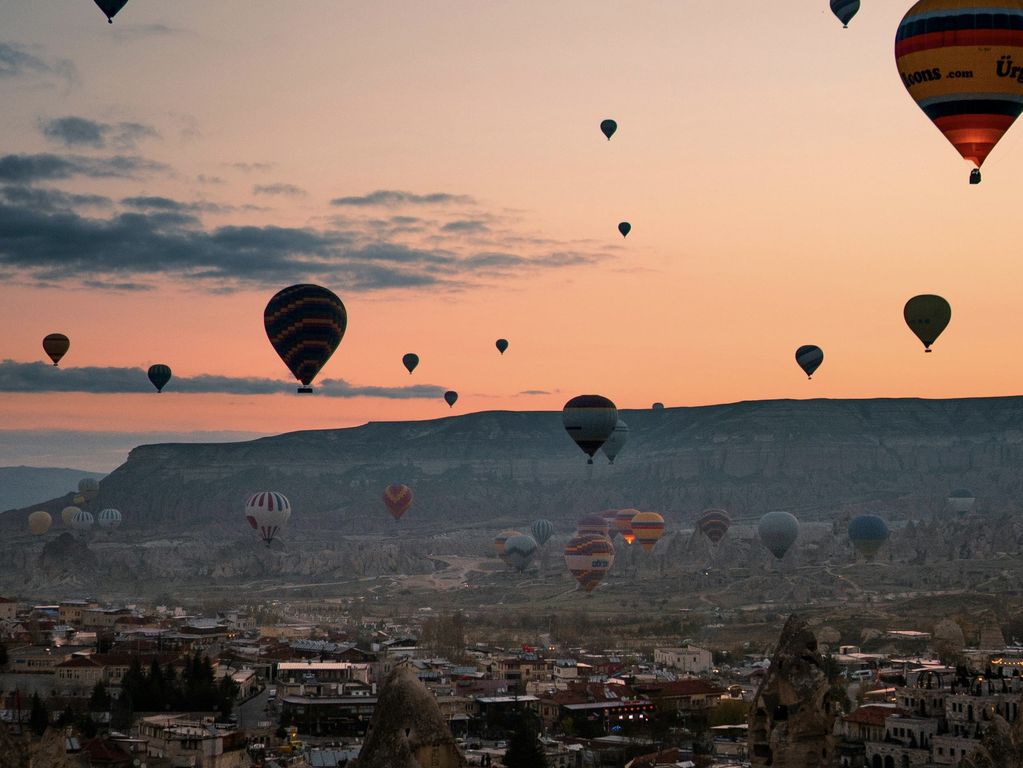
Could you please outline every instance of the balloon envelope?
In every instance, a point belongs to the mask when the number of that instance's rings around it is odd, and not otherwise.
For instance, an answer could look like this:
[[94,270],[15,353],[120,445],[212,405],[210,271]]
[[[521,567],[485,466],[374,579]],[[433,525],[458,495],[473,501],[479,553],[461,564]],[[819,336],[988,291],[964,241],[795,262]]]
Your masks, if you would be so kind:
[[446,391],[443,397],[446,403],[451,407],[457,402],[459,396],[456,391]]
[[652,404],[652,410],[658,411],[662,411],[666,408],[662,402],[656,402]]
[[876,515],[859,515],[852,520],[848,527],[848,535],[855,548],[867,559],[872,559],[889,537],[889,529],[887,523],[880,517]]
[[128,0],[95,0],[96,5],[98,6],[111,23],[114,16],[127,4]]
[[154,364],[148,370],[148,377],[151,382],[156,388],[158,392],[162,392],[163,387],[170,381],[172,374],[170,367],[162,364]]
[[62,509],[61,514],[61,518],[62,524],[66,527],[71,527],[71,523],[76,513],[82,510],[76,506],[69,506]]
[[506,562],[521,572],[529,566],[537,550],[537,543],[531,536],[520,534],[508,538],[505,543],[504,554]]
[[535,540],[541,547],[544,546],[554,533],[554,525],[548,520],[544,519],[540,519],[533,522],[531,526],[531,531]]
[[509,529],[499,533],[494,542],[495,552],[501,560],[507,564],[510,564],[505,551],[508,539],[521,535],[520,531]]
[[412,504],[413,498],[413,494],[411,490],[407,485],[401,484],[392,484],[385,489],[383,496],[383,500],[390,513],[395,520],[399,520]]
[[292,511],[291,503],[283,494],[273,491],[263,491],[250,496],[245,506],[245,516],[251,528],[258,531],[262,540],[269,546],[279,531],[289,521]]
[[407,371],[411,374],[419,364],[420,360],[419,356],[414,353],[407,353],[402,358],[402,362]]
[[509,342],[505,339],[501,338],[503,339],[499,339],[494,343],[499,352],[503,355],[509,346]]
[[74,514],[71,519],[70,526],[72,529],[81,531],[90,529],[94,523],[94,517],[90,512],[79,509]]
[[97,517],[97,524],[100,528],[109,529],[117,528],[122,523],[122,515],[118,509],[108,508],[100,511]]
[[32,512],[28,517],[28,526],[30,531],[35,535],[43,535],[49,530],[52,524],[52,518],[50,514],[42,510],[38,510]]
[[618,128],[616,121],[612,119],[604,119],[600,124],[600,130],[609,141]]
[[909,299],[904,308],[904,319],[908,326],[924,345],[927,351],[949,324],[951,317],[951,308],[949,304],[943,297],[935,295],[919,295]]
[[607,537],[609,529],[608,521],[603,517],[599,515],[587,515],[577,521],[577,534],[593,534]]
[[624,447],[628,440],[629,436],[629,428],[625,421],[619,418],[611,434],[601,448],[604,454],[608,457],[609,461],[613,464],[616,458]]
[[631,508],[618,510],[615,520],[615,526],[617,530],[622,536],[626,543],[631,545],[636,540],[636,535],[631,526],[632,520],[639,514],[639,510]]
[[646,552],[650,552],[663,535],[665,528],[664,518],[660,514],[653,512],[640,512],[632,518],[630,525],[637,541]]
[[808,378],[812,378],[813,373],[817,370],[823,361],[824,355],[820,347],[813,345],[800,346],[796,351],[795,356],[796,361],[799,366],[806,374]]
[[592,458],[611,435],[618,421],[617,409],[612,401],[600,395],[583,395],[570,399],[563,408],[562,419],[565,430],[582,451],[590,457],[588,463],[592,463]]
[[78,486],[79,493],[80,493],[85,497],[86,501],[90,501],[98,495],[99,489],[99,482],[93,478],[84,478],[79,481]]
[[731,521],[729,516],[724,510],[718,509],[707,509],[697,521],[697,527],[713,544],[717,544],[722,540],[730,526]]
[[770,552],[778,559],[782,559],[798,536],[799,528],[798,520],[791,513],[780,511],[766,513],[758,522],[758,533],[761,540]]
[[911,97],[960,154],[979,169],[991,151],[1023,110],[1023,83],[1015,66],[1023,63],[1023,0],[920,0],[911,7],[902,20],[895,40],[895,58],[900,77]]
[[859,10],[860,6],[860,0],[830,0],[830,7],[835,16],[840,20],[845,28]]
[[44,351],[51,360],[54,366],[57,366],[59,362],[69,349],[70,343],[68,337],[63,334],[57,333],[53,333],[44,337],[42,344]]
[[618,226],[618,230],[623,237],[627,237],[630,232],[632,227],[629,222],[621,222]]
[[579,583],[583,591],[588,593],[598,586],[613,564],[615,553],[612,542],[607,537],[594,534],[580,534],[571,539],[564,550],[565,561],[568,569]]
[[297,380],[303,384],[299,392],[310,392],[310,384],[335,351],[344,336],[347,325],[347,312],[340,298],[324,287],[311,284],[297,284],[281,290],[270,299],[264,311],[264,326],[270,343]]

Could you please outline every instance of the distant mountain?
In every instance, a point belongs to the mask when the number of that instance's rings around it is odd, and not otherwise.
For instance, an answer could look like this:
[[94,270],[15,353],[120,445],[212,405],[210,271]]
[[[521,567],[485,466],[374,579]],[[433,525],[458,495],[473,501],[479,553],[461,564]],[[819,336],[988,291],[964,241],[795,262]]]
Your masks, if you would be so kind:
[[45,468],[21,466],[17,467],[0,467],[0,510],[14,510],[49,500],[75,490],[79,481],[83,478],[101,479],[104,474],[68,468]]

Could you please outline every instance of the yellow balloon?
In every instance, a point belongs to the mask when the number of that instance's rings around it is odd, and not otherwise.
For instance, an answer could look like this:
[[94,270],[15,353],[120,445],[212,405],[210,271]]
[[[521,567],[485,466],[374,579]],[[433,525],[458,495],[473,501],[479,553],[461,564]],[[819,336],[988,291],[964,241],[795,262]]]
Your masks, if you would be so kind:
[[49,530],[52,524],[52,518],[50,514],[45,511],[38,510],[31,513],[28,517],[28,523],[30,531],[36,535],[43,535]]

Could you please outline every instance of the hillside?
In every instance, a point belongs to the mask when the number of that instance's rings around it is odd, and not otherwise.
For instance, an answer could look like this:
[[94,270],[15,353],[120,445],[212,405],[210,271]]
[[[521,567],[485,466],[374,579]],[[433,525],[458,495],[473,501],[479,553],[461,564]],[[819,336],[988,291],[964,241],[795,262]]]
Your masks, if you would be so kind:
[[0,510],[16,510],[42,500],[54,498],[76,488],[79,480],[86,477],[100,479],[103,474],[67,468],[47,468],[19,466],[17,467],[0,467]]

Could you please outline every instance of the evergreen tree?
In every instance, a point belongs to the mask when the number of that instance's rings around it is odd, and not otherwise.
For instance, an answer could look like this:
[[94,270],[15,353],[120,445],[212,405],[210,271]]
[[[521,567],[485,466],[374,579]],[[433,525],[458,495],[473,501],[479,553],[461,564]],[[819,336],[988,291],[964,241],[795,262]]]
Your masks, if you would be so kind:
[[89,739],[94,738],[97,734],[97,727],[95,723],[88,712],[82,712],[76,723],[79,733],[84,739]]
[[67,705],[57,720],[57,725],[61,727],[65,727],[70,725],[75,722],[75,716],[69,704]]
[[541,745],[537,739],[537,732],[530,715],[526,713],[520,713],[509,741],[509,746],[504,755],[503,762],[506,768],[549,768]]
[[0,642],[0,669],[6,669],[8,662],[8,652],[6,644]]
[[106,687],[102,681],[97,681],[90,696],[89,705],[89,711],[104,712],[109,711],[111,703],[111,699]]
[[49,712],[37,693],[34,693],[31,702],[31,709],[29,722],[30,728],[36,736],[42,736],[49,724]]

